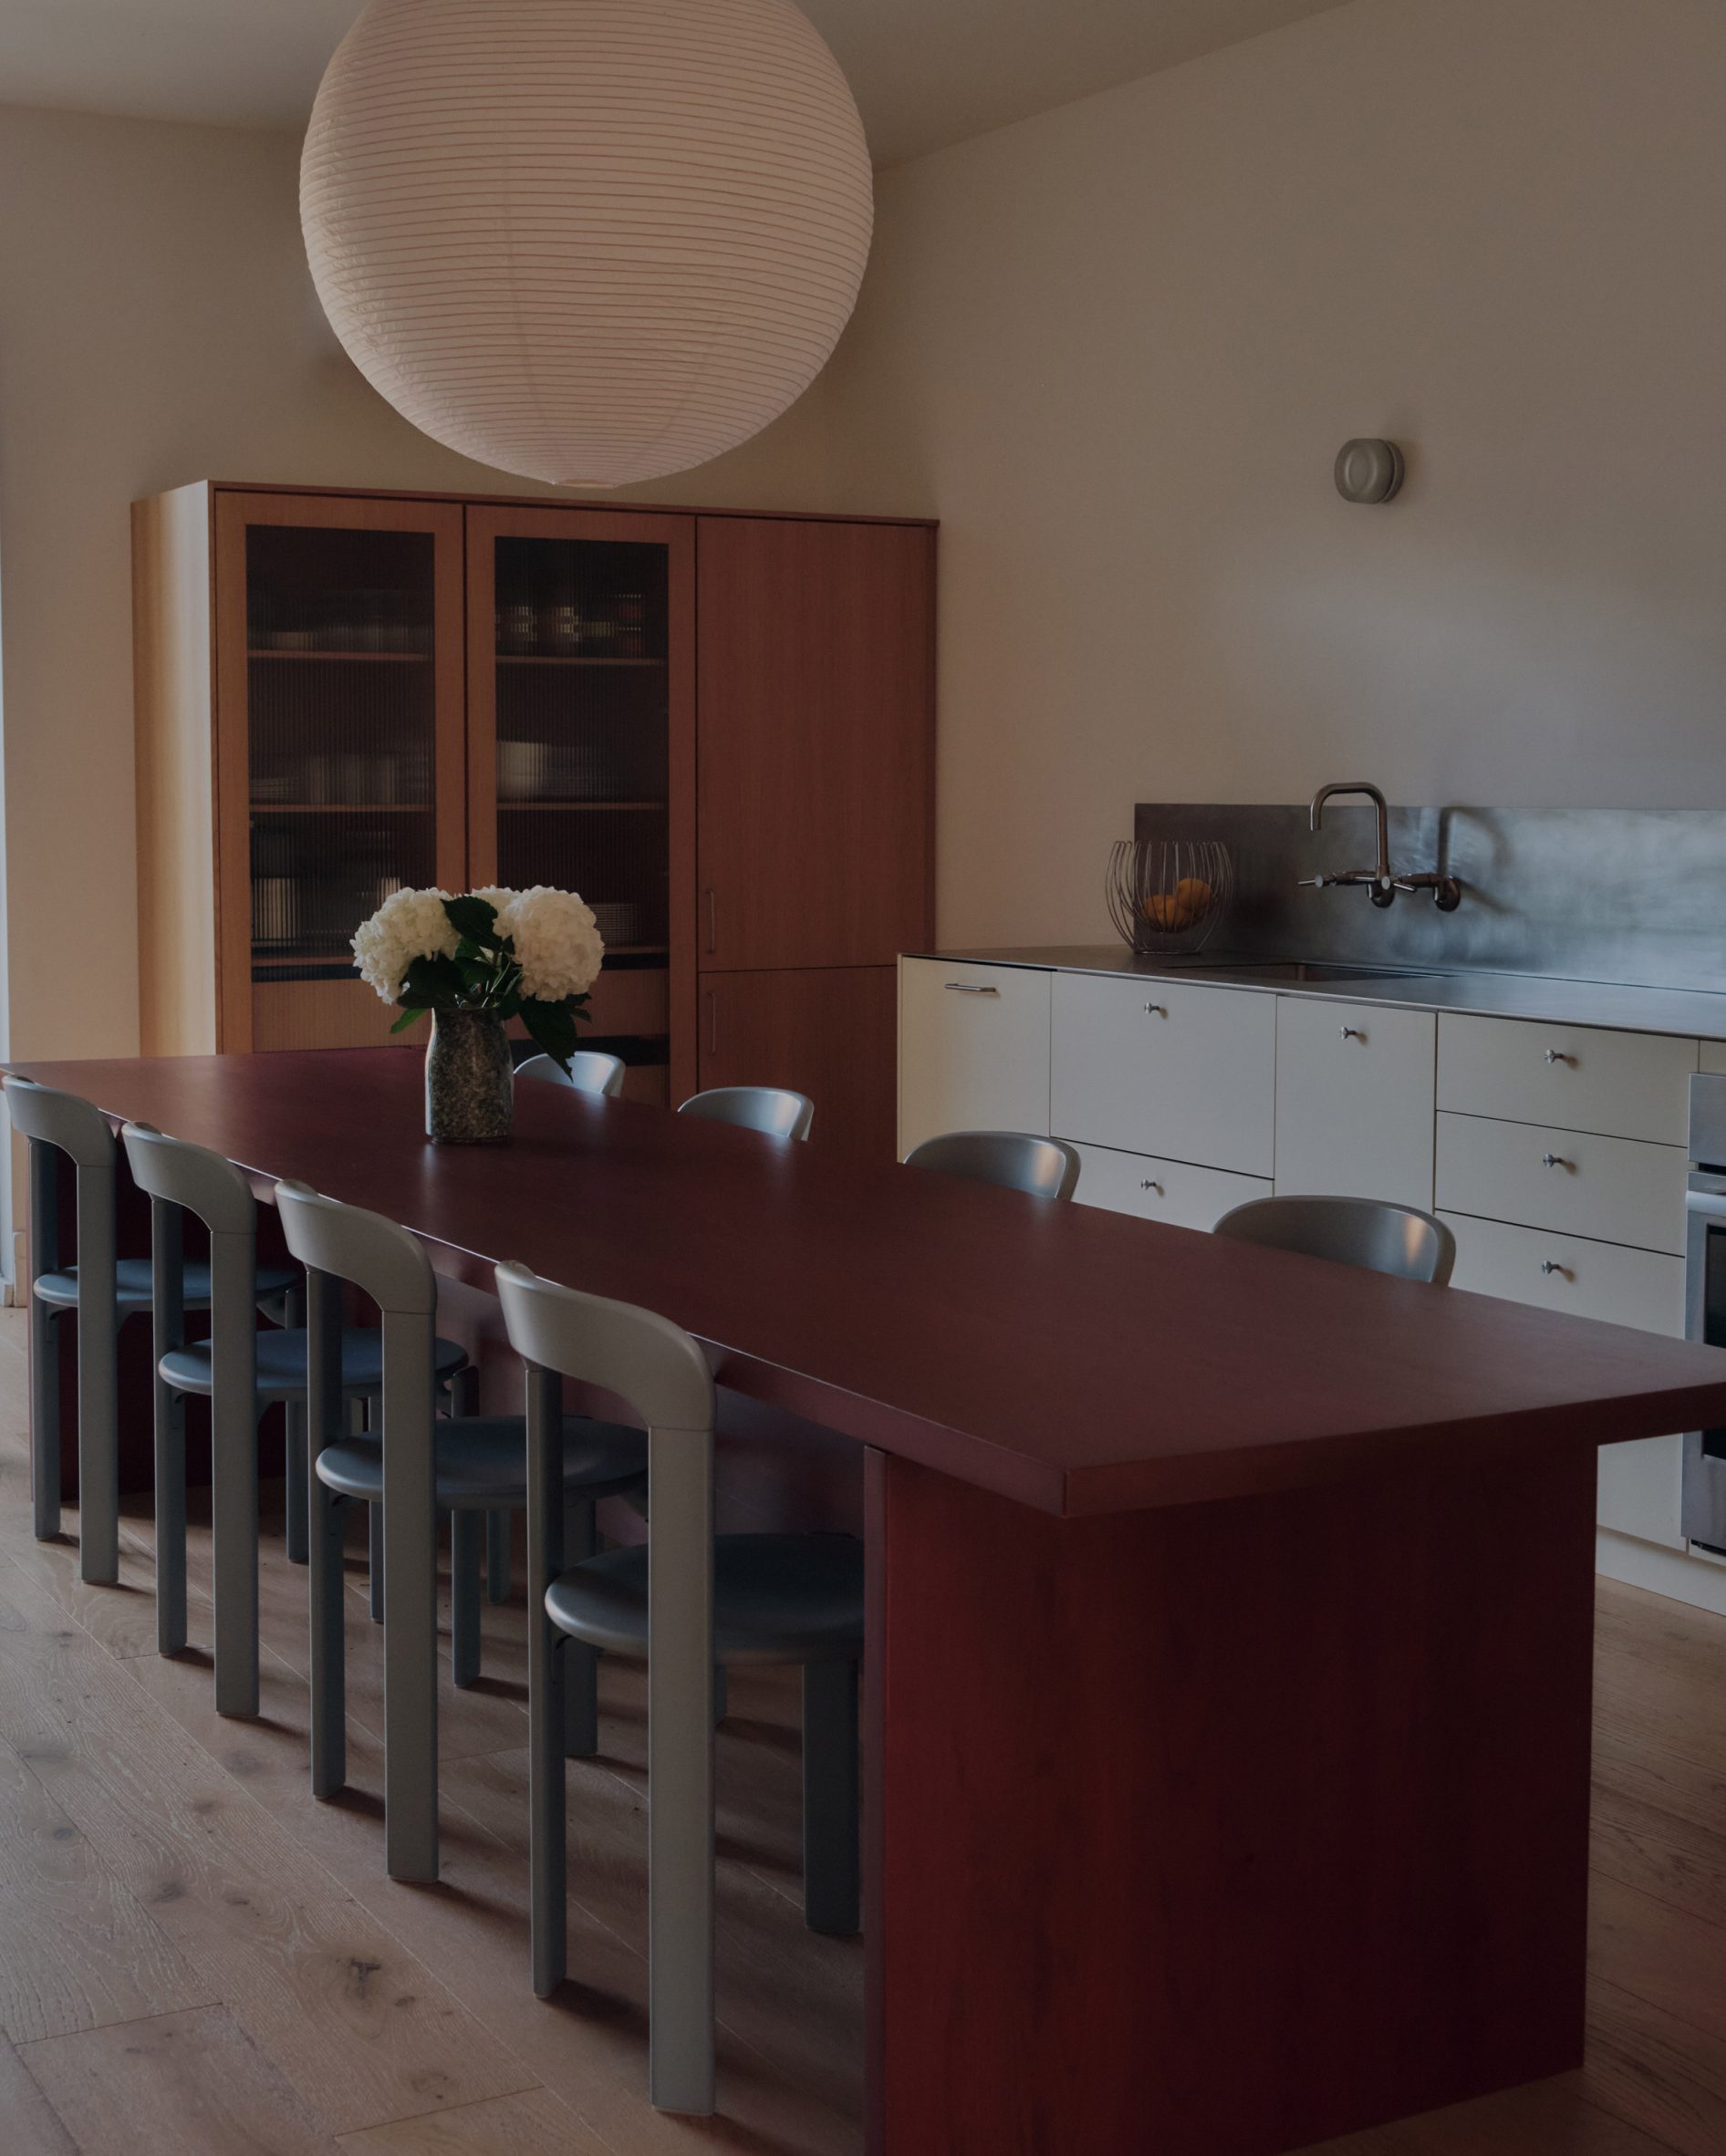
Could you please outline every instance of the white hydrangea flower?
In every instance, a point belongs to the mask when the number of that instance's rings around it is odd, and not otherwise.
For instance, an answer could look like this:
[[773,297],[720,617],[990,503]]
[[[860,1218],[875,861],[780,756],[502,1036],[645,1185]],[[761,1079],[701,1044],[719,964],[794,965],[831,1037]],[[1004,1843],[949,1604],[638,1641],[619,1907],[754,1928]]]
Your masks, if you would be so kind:
[[444,911],[445,892],[436,889],[403,888],[392,894],[350,940],[358,970],[380,999],[390,1004],[398,1001],[406,970],[414,958],[454,954],[459,939]]
[[537,886],[513,895],[509,907],[500,915],[499,928],[513,938],[515,957],[522,969],[524,994],[535,999],[552,1002],[586,992],[598,977],[605,947],[592,911],[577,894],[547,886]]

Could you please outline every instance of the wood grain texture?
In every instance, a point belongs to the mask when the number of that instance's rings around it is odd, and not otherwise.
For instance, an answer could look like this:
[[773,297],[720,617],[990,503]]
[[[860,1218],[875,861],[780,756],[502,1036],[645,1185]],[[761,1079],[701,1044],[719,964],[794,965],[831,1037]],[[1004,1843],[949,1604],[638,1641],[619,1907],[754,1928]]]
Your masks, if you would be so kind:
[[380,2126],[340,2137],[341,2147],[360,2156],[611,2156],[607,2144],[583,2124],[577,2114],[545,2088],[537,2086],[520,2093]]
[[1558,1444],[1589,1455],[1599,1443],[1726,1421],[1726,1352],[1448,1290],[897,1166],[855,1163],[643,1106],[524,1087],[508,1147],[434,1148],[423,1139],[421,1072],[394,1051],[357,1050],[256,1056],[16,1064],[12,1068],[222,1153],[250,1171],[262,1196],[287,1176],[407,1224],[445,1276],[490,1292],[496,1261],[515,1257],[563,1283],[656,1309],[713,1346],[721,1384],[835,1431],[1051,1512],[1076,1516],[1204,1500],[1442,1464],[1459,1469]]
[[931,533],[913,527],[702,518],[698,526],[701,962],[704,969],[886,965],[927,943],[932,922],[934,544]]
[[1149,2144],[1194,2156],[1258,2156],[1563,2070],[1583,2057],[1594,1475],[1585,1456],[1554,1451],[1479,1476],[1436,1474],[1097,1520],[1053,1522],[901,1461],[882,1461],[885,1581],[883,1940],[880,2144],[1079,2156]]
[[78,2156],[76,2145],[33,2078],[20,2055],[5,2037],[0,2035],[0,2123],[4,2124],[7,2156]]
[[700,1082],[702,1088],[736,1084],[785,1085],[806,1094],[818,1104],[808,1144],[828,1154],[884,1166],[895,1160],[897,976],[892,967],[833,968],[793,971],[707,972],[701,979]]
[[31,2074],[85,2156],[120,2156],[120,2151],[172,2151],[175,2156],[336,2156],[338,2143],[320,2128],[282,2074],[255,2048],[224,2009],[215,2005],[201,2012],[173,2014],[32,2046],[24,2055]]

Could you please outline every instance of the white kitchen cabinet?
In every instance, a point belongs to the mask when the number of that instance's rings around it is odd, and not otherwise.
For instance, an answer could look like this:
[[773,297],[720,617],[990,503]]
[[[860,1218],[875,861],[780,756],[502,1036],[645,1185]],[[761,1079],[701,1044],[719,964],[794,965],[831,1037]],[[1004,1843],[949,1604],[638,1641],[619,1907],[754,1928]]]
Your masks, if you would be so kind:
[[957,1129],[1016,1130],[1046,1136],[1049,1131],[1051,974],[1042,969],[905,958],[900,959],[899,1146],[900,1157],[927,1137]]
[[1079,1145],[1083,1170],[1073,1196],[1076,1201],[1180,1228],[1209,1232],[1223,1214],[1250,1200],[1272,1195],[1270,1180],[1220,1171],[1179,1161]]
[[1437,1201],[1439,1208],[1682,1256],[1685,1248],[1685,1149],[1562,1129],[1441,1113],[1437,1116]]
[[1432,1205],[1435,1024],[1432,1013],[1362,1004],[1284,998],[1277,999],[1277,1071],[1275,1113],[1275,1187],[1278,1193],[1372,1197],[1430,1209]]
[[[1677,1256],[1578,1239],[1492,1220],[1440,1213],[1458,1240],[1453,1288],[1499,1296],[1571,1314],[1682,1337],[1685,1321],[1684,1260]],[[1681,1437],[1671,1436],[1602,1446],[1598,1460],[1597,1518],[1600,1526],[1638,1539],[1680,1550]]]
[[1680,1146],[1687,1137],[1689,1078],[1698,1069],[1698,1044],[1688,1039],[1445,1012],[1439,1019],[1437,1104],[1441,1110]]
[[1125,979],[1059,972],[1054,981],[1051,1118],[1053,1134],[1071,1141],[1267,1177],[1273,1171],[1275,1071],[1275,999],[1267,993],[1210,988],[1150,976]]

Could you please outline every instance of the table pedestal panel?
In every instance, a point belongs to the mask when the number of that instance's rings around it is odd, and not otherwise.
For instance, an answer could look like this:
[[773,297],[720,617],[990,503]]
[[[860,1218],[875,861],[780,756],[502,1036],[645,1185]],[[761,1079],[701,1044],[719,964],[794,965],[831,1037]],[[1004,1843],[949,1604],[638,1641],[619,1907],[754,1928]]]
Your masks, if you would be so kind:
[[883,1454],[871,1454],[874,1840],[871,2149],[899,2156],[1261,2156],[1573,2067],[1582,2058],[1592,1640],[1594,1460],[1575,1448],[1487,1470],[1395,1477],[1110,1518],[1061,1521]]

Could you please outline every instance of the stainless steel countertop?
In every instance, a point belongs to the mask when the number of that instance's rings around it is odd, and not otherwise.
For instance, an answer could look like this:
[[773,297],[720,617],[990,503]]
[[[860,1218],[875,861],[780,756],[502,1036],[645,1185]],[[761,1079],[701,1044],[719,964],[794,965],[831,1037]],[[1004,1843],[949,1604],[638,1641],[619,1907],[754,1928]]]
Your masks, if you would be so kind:
[[1222,951],[1182,959],[1141,958],[1118,946],[949,949],[905,954],[931,959],[1194,982],[1211,987],[1430,1011],[1448,1011],[1726,1042],[1726,993],[1637,986],[1482,970],[1371,974],[1302,980],[1287,962],[1245,959],[1234,963]]

